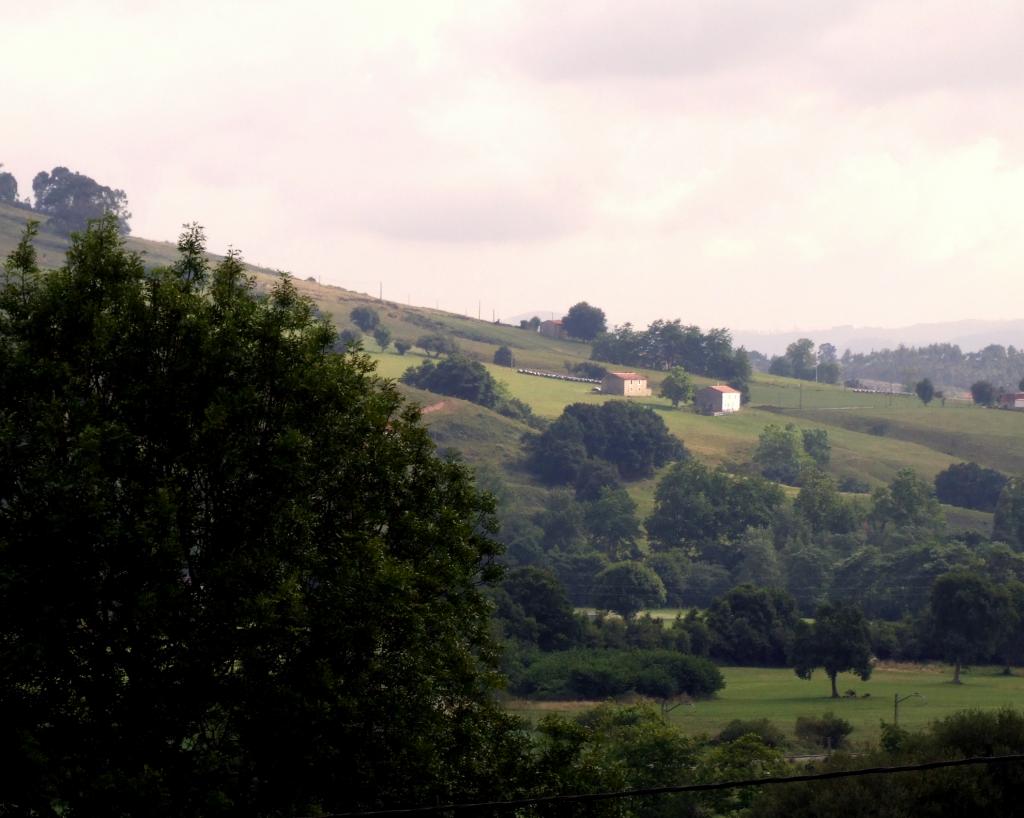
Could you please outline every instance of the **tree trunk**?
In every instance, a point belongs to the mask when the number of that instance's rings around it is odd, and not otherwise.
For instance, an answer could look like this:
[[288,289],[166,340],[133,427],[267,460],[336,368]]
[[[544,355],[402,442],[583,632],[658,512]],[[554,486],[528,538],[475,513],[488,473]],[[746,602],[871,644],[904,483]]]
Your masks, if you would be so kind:
[[952,683],[957,685],[961,684],[960,674],[961,670],[961,663],[959,658],[956,658],[954,665],[954,675]]
[[830,673],[829,675],[831,683],[831,699],[839,698],[839,696],[836,685],[837,673]]

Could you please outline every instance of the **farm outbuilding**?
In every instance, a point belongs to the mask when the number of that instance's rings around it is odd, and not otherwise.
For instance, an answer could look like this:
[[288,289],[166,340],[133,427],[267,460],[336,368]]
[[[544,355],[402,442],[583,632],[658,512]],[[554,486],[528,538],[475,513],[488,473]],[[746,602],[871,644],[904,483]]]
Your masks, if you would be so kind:
[[741,411],[741,392],[726,385],[713,385],[699,390],[695,396],[695,404],[699,412],[707,414],[721,414]]
[[1024,409],[1024,392],[1013,392],[1000,395],[997,403],[1001,408],[1014,409]]
[[556,339],[564,339],[568,337],[567,333],[563,326],[562,320],[547,320],[540,323],[538,328],[538,332],[545,337]]
[[611,394],[627,396],[648,396],[652,395],[646,376],[632,372],[610,372],[603,379],[601,385],[601,392],[605,394]]

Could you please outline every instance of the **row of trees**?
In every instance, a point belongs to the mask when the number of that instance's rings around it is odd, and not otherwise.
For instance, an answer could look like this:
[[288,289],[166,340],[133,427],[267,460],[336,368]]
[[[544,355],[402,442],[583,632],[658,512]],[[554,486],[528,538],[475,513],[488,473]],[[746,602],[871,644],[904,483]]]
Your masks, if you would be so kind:
[[1024,375],[1024,349],[993,344],[975,352],[964,352],[955,344],[935,344],[921,347],[900,346],[896,348],[855,354],[847,350],[842,357],[841,362],[846,377],[900,383],[911,384],[925,374],[938,384],[966,390],[978,381],[1004,385],[1017,384]]
[[734,349],[730,332],[726,329],[712,329],[705,333],[697,326],[684,325],[678,319],[670,321],[659,320],[650,324],[646,330],[635,330],[631,324],[622,325],[596,338],[592,350],[592,359],[621,365],[642,367],[658,370],[666,370],[679,366],[692,373],[732,382],[747,383],[751,374],[750,363],[744,348]]
[[814,343],[811,339],[803,338],[790,344],[784,355],[772,357],[769,363],[769,372],[776,375],[804,380],[835,384],[839,382],[840,370],[835,346],[829,343],[820,343],[816,353]]

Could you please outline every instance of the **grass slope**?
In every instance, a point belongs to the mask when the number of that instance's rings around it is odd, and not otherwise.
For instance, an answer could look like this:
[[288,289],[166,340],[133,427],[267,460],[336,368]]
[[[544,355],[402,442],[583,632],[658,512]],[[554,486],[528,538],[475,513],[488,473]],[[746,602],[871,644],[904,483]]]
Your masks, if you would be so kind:
[[[838,477],[853,476],[876,486],[889,481],[900,467],[910,466],[927,480],[956,461],[969,460],[1012,474],[1024,474],[1024,413],[989,410],[953,402],[924,408],[915,398],[857,393],[838,387],[757,374],[751,384],[752,403],[737,415],[711,418],[672,408],[667,400],[654,397],[642,401],[661,415],[672,432],[682,439],[695,455],[712,464],[748,461],[766,424],[793,421],[802,426],[827,429],[833,448],[830,470]],[[349,315],[356,306],[373,306],[394,337],[412,340],[434,331],[455,335],[462,350],[479,360],[519,398],[530,404],[538,415],[553,419],[571,402],[599,403],[609,398],[594,393],[588,385],[527,376],[489,363],[497,346],[504,344],[513,349],[519,366],[564,372],[565,362],[589,359],[589,344],[549,339],[531,332],[427,308],[412,307],[304,279],[294,279],[296,286],[341,328],[352,328]],[[472,462],[505,468],[516,457],[514,443],[491,447],[481,443],[493,433],[494,415],[479,408],[462,410],[463,420],[446,434],[442,446],[464,448]],[[371,337],[363,343],[373,356],[383,377],[397,378],[409,366],[424,360],[421,354],[379,353]],[[0,205],[0,256],[12,250],[30,213]],[[131,237],[128,246],[144,254],[148,264],[166,264],[174,259],[174,245]],[[44,266],[61,264],[66,242],[43,231],[37,242]],[[632,485],[631,491],[644,512],[651,508],[654,480]],[[273,271],[251,268],[261,287],[271,286],[275,278]],[[979,528],[984,522],[957,513],[965,526]],[[655,392],[664,373],[646,371]],[[694,378],[698,386],[712,382],[707,378]]]

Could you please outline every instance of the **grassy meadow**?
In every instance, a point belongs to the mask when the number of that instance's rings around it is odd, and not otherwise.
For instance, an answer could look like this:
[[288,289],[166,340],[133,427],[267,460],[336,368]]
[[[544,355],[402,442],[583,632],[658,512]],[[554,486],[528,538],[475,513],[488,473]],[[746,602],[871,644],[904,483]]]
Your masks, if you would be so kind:
[[[880,665],[867,683],[850,674],[842,674],[837,681],[841,694],[850,688],[856,691],[857,698],[830,699],[829,679],[820,670],[808,681],[800,680],[790,669],[735,667],[721,667],[727,686],[713,698],[678,707],[668,714],[669,720],[688,733],[714,735],[733,719],[769,719],[794,740],[795,719],[800,715],[817,716],[831,710],[855,726],[850,741],[854,744],[878,741],[881,721],[893,722],[893,695],[922,694],[899,704],[899,724],[914,730],[965,708],[996,709],[1006,706],[1020,707],[1024,699],[1024,675],[1003,676],[1001,668],[978,667],[963,676],[964,683],[958,686],[950,683],[952,672],[949,667],[940,665],[917,666]],[[515,712],[533,719],[551,711],[574,712],[596,704],[579,702],[530,702],[515,700],[508,705]]]

